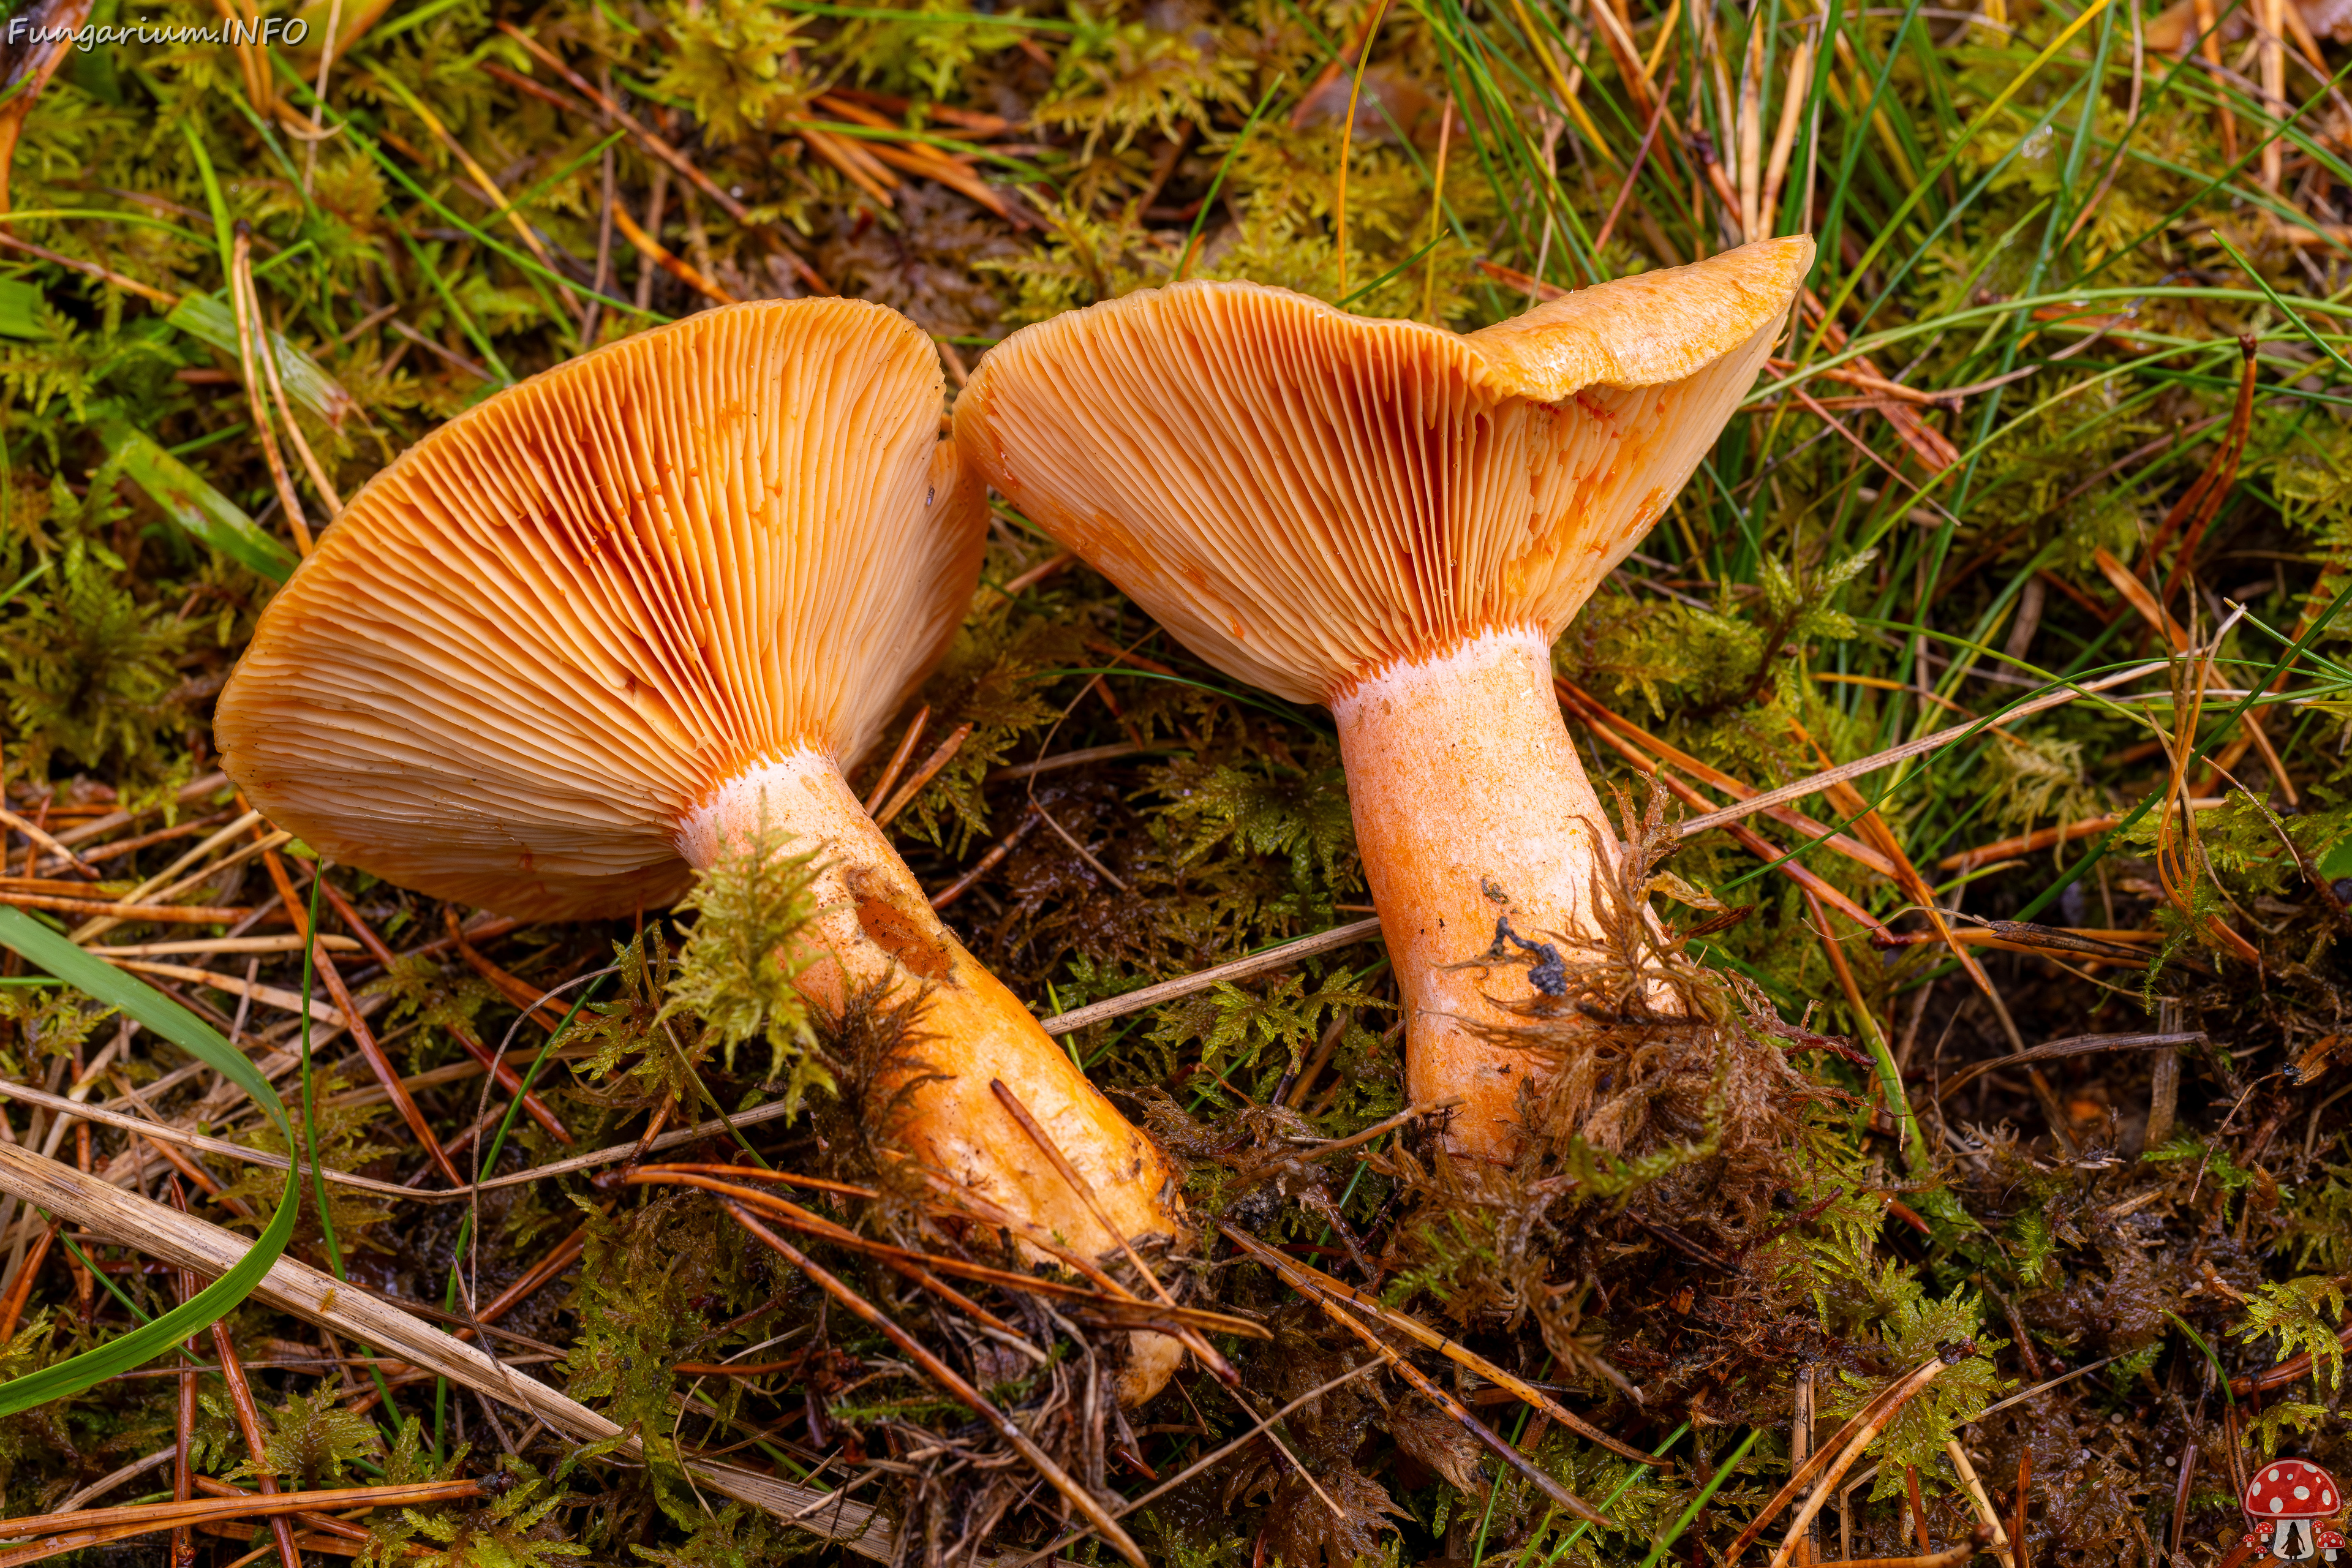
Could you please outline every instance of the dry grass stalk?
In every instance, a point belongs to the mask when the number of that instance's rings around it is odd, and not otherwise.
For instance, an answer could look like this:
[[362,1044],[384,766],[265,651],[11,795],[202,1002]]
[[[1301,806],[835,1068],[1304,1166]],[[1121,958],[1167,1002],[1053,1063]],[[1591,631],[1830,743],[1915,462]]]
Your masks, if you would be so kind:
[[[380,1347],[423,1369],[532,1415],[577,1441],[619,1436],[623,1429],[596,1412],[464,1342],[293,1259],[280,1258],[256,1289],[254,1299],[350,1339]],[[0,1144],[0,1189],[151,1257],[215,1278],[230,1270],[251,1248],[247,1238],[121,1191],[95,1178],[14,1145]],[[887,1563],[894,1558],[894,1531],[877,1510],[732,1466],[689,1460],[686,1467],[698,1483],[844,1544],[861,1555]],[[814,1503],[821,1511],[795,1519]]]
[[[247,394],[251,422],[299,554],[307,558],[313,547],[312,536],[278,447],[264,394],[264,382],[256,374],[255,333],[263,331],[251,308],[251,237],[249,228],[240,223],[234,241],[230,291],[234,306],[242,376]],[[254,87],[253,67],[247,63],[248,90],[266,93],[267,69],[263,67],[262,88]],[[226,12],[229,0],[216,0]],[[239,45],[241,58],[249,47]]]
[[1980,733],[1988,728],[2010,725],[2030,716],[2074,700],[2077,697],[2106,690],[2158,674],[2169,667],[2169,660],[2140,665],[2021,702],[1993,720],[1958,725],[1758,795],[1747,800],[1677,825],[1679,834],[1685,837],[1826,790],[1832,783],[1859,778],[1916,757],[1926,755]]
[[2003,1568],[2014,1568],[2015,1562],[2007,1533],[1966,1451],[1956,1437],[1946,1444],[1946,1454],[1987,1531],[1987,1543]]
[[1286,967],[1309,956],[1378,937],[1381,921],[1371,917],[1269,948],[1265,951],[1175,979],[1145,987],[1041,1020],[1041,1026],[1049,1034],[1060,1036],[1205,990],[1217,984]]
[[71,914],[109,916],[120,921],[184,925],[232,925],[247,919],[255,910],[245,907],[178,906],[144,904],[130,905],[115,901],[44,893],[28,893],[0,889],[0,905]]

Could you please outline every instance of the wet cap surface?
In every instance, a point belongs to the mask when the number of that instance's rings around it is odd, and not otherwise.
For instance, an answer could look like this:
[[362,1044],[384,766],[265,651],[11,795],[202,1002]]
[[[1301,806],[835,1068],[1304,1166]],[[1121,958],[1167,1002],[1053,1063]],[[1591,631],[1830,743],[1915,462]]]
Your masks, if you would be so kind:
[[938,437],[942,377],[933,344],[898,313],[855,300],[813,300],[724,307],[609,346],[514,387],[447,423],[366,486],[268,608],[217,710],[223,763],[257,807],[328,856],[425,893],[540,920],[611,915],[671,901],[688,881],[673,839],[677,821],[736,772],[807,748],[849,762],[943,652],[975,584],[986,520],[982,493]]

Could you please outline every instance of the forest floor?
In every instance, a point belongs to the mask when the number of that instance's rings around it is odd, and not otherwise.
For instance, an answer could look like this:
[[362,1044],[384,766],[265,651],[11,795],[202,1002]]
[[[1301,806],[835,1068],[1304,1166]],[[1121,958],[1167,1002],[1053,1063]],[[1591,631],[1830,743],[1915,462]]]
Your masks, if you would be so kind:
[[[290,1552],[476,1568],[603,1563],[729,1568],[803,1554],[1111,1562],[1099,1530],[894,1341],[744,1229],[742,1196],[661,1183],[662,1163],[757,1161],[835,1185],[798,1242],[869,1310],[990,1394],[1156,1563],[1192,1568],[1847,1561],[2210,1565],[2237,1542],[2246,1479],[2276,1455],[2352,1469],[2342,1378],[2352,1266],[2351,616],[2341,616],[2352,506],[2352,22],[2332,0],[1852,5],[1845,0],[1137,0],[1107,5],[748,0],[313,0],[301,38],[10,47],[0,118],[0,682],[8,946],[0,999],[5,1141],[113,1184],[138,1226],[268,1235],[376,1316],[325,1331],[231,1272],[217,1335],[164,1316],[208,1279],[111,1230],[0,1197],[0,1516],[85,1512],[0,1560],[246,1563]],[[818,1016],[812,1050],[842,1088],[793,1114],[766,1056],[679,1003],[712,948],[786,912],[757,889],[631,923],[516,923],[331,866],[247,810],[217,768],[211,711],[265,604],[344,500],[437,424],[582,350],[723,301],[839,291],[898,308],[937,341],[951,390],[1013,328],[1174,277],[1244,278],[1467,331],[1567,289],[1791,232],[1821,243],[1791,331],[1706,463],[1555,651],[1569,729],[1631,836],[1675,849],[1661,955],[1704,1023],[1662,1060],[1637,1023],[1528,1037],[1556,1064],[1613,1063],[1592,1100],[1506,1174],[1456,1167],[1403,1098],[1395,983],[1371,935],[1217,983],[1217,966],[1370,913],[1329,721],[1235,688],[1002,504],[967,624],[851,784],[866,794],[911,729],[926,782],[887,829],[960,937],[1044,1017],[1192,976],[1196,989],[1065,1031],[1088,1072],[1183,1161],[1197,1236],[1174,1268],[1236,1385],[1192,1363],[1145,1408],[1109,1405],[1107,1285],[962,1284],[1006,1331],[883,1266],[875,1237],[951,1246],[905,1195],[866,1196],[876,1139],[851,1090],[907,1016]],[[1905,747],[1779,811],[1680,837],[1676,822]],[[47,25],[137,23],[124,0],[30,0]],[[368,1185],[287,1192],[290,1144]],[[281,1539],[236,1488],[316,1497]],[[502,1185],[451,1203],[426,1143]],[[215,11],[175,2],[148,20],[215,26]]]

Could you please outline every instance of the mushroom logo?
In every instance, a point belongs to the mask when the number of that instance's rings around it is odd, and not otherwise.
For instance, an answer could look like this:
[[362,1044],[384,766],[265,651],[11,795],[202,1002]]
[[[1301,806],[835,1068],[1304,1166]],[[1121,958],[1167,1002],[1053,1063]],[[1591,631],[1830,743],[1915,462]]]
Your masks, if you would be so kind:
[[2283,1562],[2335,1561],[2345,1548],[2344,1535],[2322,1522],[2336,1514],[2343,1505],[2342,1489],[2326,1470],[2301,1459],[2278,1459],[2261,1468],[2249,1484],[2242,1504],[2253,1526],[2242,1544]]

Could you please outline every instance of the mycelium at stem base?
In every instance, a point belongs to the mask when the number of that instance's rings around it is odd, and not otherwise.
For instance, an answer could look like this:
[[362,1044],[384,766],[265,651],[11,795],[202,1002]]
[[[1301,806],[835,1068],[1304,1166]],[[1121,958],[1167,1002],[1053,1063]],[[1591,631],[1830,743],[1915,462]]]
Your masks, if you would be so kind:
[[[681,857],[700,869],[762,835],[780,836],[787,851],[815,851],[814,916],[802,934],[814,952],[794,984],[810,1003],[837,1016],[847,999],[878,985],[883,1006],[921,996],[913,1053],[926,1076],[900,1136],[909,1154],[948,1180],[1087,1256],[1115,1252],[1123,1241],[1174,1235],[1179,1226],[1163,1198],[1171,1178],[1160,1152],[1109,1104],[1013,994],[971,955],[934,913],[921,888],[827,757],[805,752],[748,770],[724,784],[680,825],[677,840]],[[1118,1392],[1131,1405],[1157,1391],[1181,1359],[1181,1346],[1164,1335],[1138,1333]],[[1082,1179],[1117,1234],[1111,1234],[991,1089],[1000,1080],[1024,1104]]]
[[1447,1135],[1454,1153],[1507,1163],[1522,1144],[1520,1090],[1538,1060],[1479,1032],[1526,1024],[1493,999],[1522,998],[1551,979],[1529,948],[1502,938],[1510,964],[1475,963],[1496,942],[1501,921],[1525,944],[1550,944],[1567,966],[1589,960],[1606,926],[1595,880],[1612,881],[1622,851],[1573,748],[1553,691],[1549,641],[1538,629],[1494,630],[1423,658],[1389,665],[1333,696],[1359,848],[1407,1011],[1406,1070],[1411,1100],[1423,1104],[1460,1097]]

